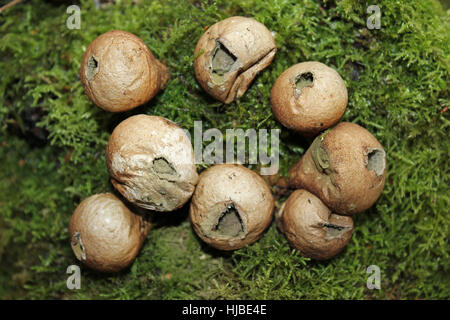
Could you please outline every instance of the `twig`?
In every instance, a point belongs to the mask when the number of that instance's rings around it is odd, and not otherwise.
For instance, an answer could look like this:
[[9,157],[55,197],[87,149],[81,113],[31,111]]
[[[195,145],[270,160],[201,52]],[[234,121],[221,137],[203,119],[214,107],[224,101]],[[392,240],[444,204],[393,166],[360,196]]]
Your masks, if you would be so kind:
[[10,7],[23,1],[24,0],[14,0],[9,3],[0,8],[0,13],[1,13]]

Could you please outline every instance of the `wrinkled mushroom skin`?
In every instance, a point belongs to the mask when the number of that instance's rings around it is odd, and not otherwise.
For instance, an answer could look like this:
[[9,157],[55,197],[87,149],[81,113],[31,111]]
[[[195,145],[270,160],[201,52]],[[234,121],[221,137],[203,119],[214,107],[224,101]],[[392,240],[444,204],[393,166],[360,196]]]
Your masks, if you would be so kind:
[[221,164],[212,167],[202,173],[192,199],[190,209],[190,217],[194,230],[201,239],[210,245],[221,250],[235,250],[257,241],[272,221],[274,202],[270,189],[264,180],[256,173],[241,165],[229,164]]
[[251,18],[235,16],[225,19],[211,26],[203,35],[198,42],[194,54],[196,58],[194,62],[195,74],[202,88],[216,99],[226,103],[230,103],[244,94],[256,75],[271,63],[275,55],[277,48],[271,32],[262,24]]
[[141,216],[133,213],[125,205],[122,201],[112,194],[106,193],[91,196],[82,201],[75,210],[70,221],[69,230],[71,245],[77,259],[81,261],[92,269],[104,272],[117,272],[131,264],[137,255],[147,235],[150,225],[148,221]]
[[157,116],[137,115],[128,118],[120,123],[114,130],[108,143],[106,153],[107,164],[113,186],[130,202],[142,208],[158,211],[172,211],[184,205],[191,197],[198,179],[193,150],[190,140],[183,130],[174,123],[162,117]]
[[353,232],[353,221],[351,217],[334,214],[328,209],[320,199],[311,193],[302,189],[298,189],[292,193],[276,214],[276,221],[279,228],[285,235],[291,245],[300,251],[302,255],[318,260],[323,260],[330,259],[343,250],[350,240]]
[[284,71],[276,81],[271,91],[271,107],[276,118],[285,126],[307,136],[313,136],[337,123],[344,113],[348,102],[348,95],[346,86],[340,75],[333,69],[319,62],[304,62],[295,65]]
[[340,214],[351,215],[365,210],[372,206],[381,194],[385,183],[386,154],[382,146],[370,132],[357,124],[342,122],[329,131],[317,137],[305,154],[290,170],[290,185],[295,188],[305,188],[317,196],[333,211]]
[[80,72],[80,77],[89,98],[99,107],[109,112],[123,112],[134,108],[147,102],[156,95],[159,90],[164,88],[169,76],[166,67],[155,58],[146,45],[140,38],[131,33],[119,30],[112,30],[101,35],[90,44],[83,57]]

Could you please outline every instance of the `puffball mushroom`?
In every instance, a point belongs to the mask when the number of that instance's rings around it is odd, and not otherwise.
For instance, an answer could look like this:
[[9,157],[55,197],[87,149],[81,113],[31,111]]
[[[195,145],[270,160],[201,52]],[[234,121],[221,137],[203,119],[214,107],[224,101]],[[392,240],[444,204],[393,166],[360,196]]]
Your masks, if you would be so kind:
[[78,259],[90,268],[104,272],[116,272],[126,267],[132,263],[137,255],[145,239],[149,230],[150,224],[145,218],[130,211],[126,205],[112,193],[95,194],[87,198],[80,203],[74,212],[70,220],[69,231],[72,249]]
[[119,30],[112,30],[101,35],[90,44],[83,57],[80,72],[80,77],[89,98],[99,107],[109,112],[123,112],[134,108],[147,102],[157,94],[165,85],[169,77],[166,67],[156,59],[142,40],[134,34]]
[[299,188],[292,193],[276,214],[276,221],[279,228],[285,235],[291,245],[295,248],[300,251],[303,256],[318,260],[325,260],[331,258],[343,250],[350,240],[353,232],[353,221],[351,217],[339,215],[332,213],[319,198],[307,191]]
[[195,164],[194,154],[190,139],[181,128],[169,120],[158,116],[150,116],[141,114],[130,117],[123,121],[114,129],[107,146],[106,155],[107,165],[113,186],[130,202],[142,208],[158,211],[171,211],[181,207],[189,200],[193,193],[198,180],[198,176]]
[[190,217],[194,230],[201,239],[210,245],[221,250],[235,250],[257,241],[272,221],[274,202],[270,189],[260,175],[241,165],[233,164],[221,164],[211,167],[201,174],[191,202],[190,211]]
[[307,136],[313,136],[337,123],[344,113],[348,102],[348,95],[346,86],[340,75],[333,69],[320,62],[309,61],[297,64],[284,71],[279,77],[272,88],[270,97],[272,110],[276,118],[285,126]]
[[230,103],[244,94],[256,75],[271,63],[277,50],[274,39],[270,31],[262,24],[251,18],[235,16],[216,23],[205,32],[198,42],[194,54],[195,58],[194,65],[196,78],[205,91],[215,98],[225,103]]
[[290,170],[290,185],[295,188],[304,188],[317,196],[333,211],[340,214],[351,215],[365,210],[372,206],[380,195],[384,187],[386,171],[386,154],[382,146],[370,132],[355,123],[341,122],[331,130],[317,137],[305,154]]

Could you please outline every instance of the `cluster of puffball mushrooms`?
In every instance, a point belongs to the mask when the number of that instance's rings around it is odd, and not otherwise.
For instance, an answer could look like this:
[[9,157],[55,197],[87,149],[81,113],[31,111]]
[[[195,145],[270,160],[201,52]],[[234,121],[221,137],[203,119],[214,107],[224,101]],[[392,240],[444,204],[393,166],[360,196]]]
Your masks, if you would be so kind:
[[[106,149],[106,162],[112,185],[121,194],[121,198],[111,193],[97,194],[84,199],[74,211],[69,228],[71,246],[77,258],[92,269],[108,272],[116,272],[130,265],[137,255],[151,227],[148,211],[169,212],[180,208],[190,200],[190,219],[194,230],[201,240],[220,250],[235,250],[257,241],[273,220],[274,199],[268,185],[259,174],[239,164],[217,164],[198,175],[191,141],[178,125],[163,117],[140,114],[125,119],[113,130]],[[317,136],[303,157],[290,170],[289,185],[296,189],[282,205],[275,216],[277,226],[284,233],[290,244],[307,257],[320,260],[331,258],[343,249],[351,238],[353,229],[352,215],[367,209],[377,200],[384,186],[385,176],[385,152],[376,139],[365,129],[355,124],[343,122],[328,130],[339,121],[347,106],[347,90],[343,80],[335,70],[319,62],[304,62],[293,66],[282,73],[273,86],[270,97],[273,114],[285,126],[307,137]],[[102,34],[89,45],[82,59],[80,77],[87,95],[98,107],[111,112],[123,112],[146,103],[165,87],[169,78],[167,67],[157,60],[140,38],[128,32],[114,30]],[[197,43],[194,54],[194,65],[196,78],[205,91],[213,97],[227,104],[241,97],[257,74],[271,63],[277,50],[272,33],[262,24],[251,18],[231,17],[209,27]]]

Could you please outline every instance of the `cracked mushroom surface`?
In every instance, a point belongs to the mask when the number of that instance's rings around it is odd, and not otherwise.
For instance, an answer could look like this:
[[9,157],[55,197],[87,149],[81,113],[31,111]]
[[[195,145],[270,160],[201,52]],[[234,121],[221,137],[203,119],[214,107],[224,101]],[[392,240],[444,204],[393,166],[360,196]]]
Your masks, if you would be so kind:
[[119,30],[112,30],[101,35],[92,42],[87,49],[82,59],[80,73],[80,77],[87,95],[98,107],[111,112],[121,112],[129,110],[146,103],[157,94],[159,90],[163,89],[169,77],[166,67],[156,59],[143,41],[134,34]]
[[169,120],[159,116],[135,115],[121,122],[114,130],[108,142],[106,153],[106,161],[112,184],[128,201],[142,208],[158,211],[172,211],[181,207],[189,200],[193,193],[198,180],[198,176],[195,164],[194,153],[190,139],[181,128]]
[[105,272],[117,272],[131,264],[137,255],[149,231],[150,225],[147,219],[140,215],[133,213],[121,200],[111,193],[105,193],[91,196],[82,201],[75,210],[70,220],[69,231],[72,249],[77,259],[89,267],[95,270]]
[[233,164],[222,164],[211,167],[202,173],[192,199],[190,209],[190,217],[194,230],[201,239],[210,245],[221,250],[234,250],[239,249],[258,240],[266,228],[270,225],[273,215],[274,200],[270,189],[260,175],[241,165]]
[[276,213],[276,220],[278,228],[283,232],[291,245],[295,248],[300,251],[302,255],[313,259],[320,260],[330,259],[343,250],[350,240],[353,232],[353,222],[352,217],[335,214],[330,211],[320,199],[313,194],[303,189],[298,189],[293,192],[286,201]]
[[347,122],[341,122],[329,131],[322,134],[315,139],[305,154],[290,170],[289,184],[295,188],[302,188],[308,190],[317,196],[333,211],[340,214],[351,215],[365,210],[372,206],[381,194],[385,184],[386,168],[386,154],[382,146],[371,133],[359,125]]
[[277,50],[274,39],[270,31],[262,24],[252,18],[236,16],[222,20],[210,27],[203,35],[198,42],[194,54],[196,58],[194,62],[195,75],[203,89],[216,99],[226,103],[230,103],[244,94],[256,75],[271,63]]
[[287,69],[279,76],[271,90],[271,107],[276,118],[286,127],[308,136],[313,136],[337,123],[344,113],[348,102],[348,92],[344,81],[336,71],[322,63],[311,61],[297,64]]

